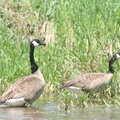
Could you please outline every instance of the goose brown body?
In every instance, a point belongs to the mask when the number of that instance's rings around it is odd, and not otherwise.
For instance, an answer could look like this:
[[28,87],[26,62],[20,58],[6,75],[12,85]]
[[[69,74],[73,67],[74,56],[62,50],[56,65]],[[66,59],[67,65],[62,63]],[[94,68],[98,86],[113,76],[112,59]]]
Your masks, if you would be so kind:
[[109,84],[110,81],[113,75],[114,74],[108,73],[87,73],[83,75],[78,75],[77,78],[76,78],[72,80],[67,81],[63,83],[62,82],[62,87],[61,87],[62,89],[73,88],[70,86],[74,86],[74,88],[79,88],[84,90],[88,92],[98,92],[105,89],[107,84]]
[[13,84],[1,97],[0,101],[1,103],[5,103],[7,100],[20,98],[24,98],[24,99],[26,103],[25,102],[26,106],[28,104],[32,104],[32,102],[39,98],[41,94],[43,91],[45,84],[44,80],[43,79],[42,80],[40,76],[36,75],[33,74],[33,75],[28,76],[20,79]]

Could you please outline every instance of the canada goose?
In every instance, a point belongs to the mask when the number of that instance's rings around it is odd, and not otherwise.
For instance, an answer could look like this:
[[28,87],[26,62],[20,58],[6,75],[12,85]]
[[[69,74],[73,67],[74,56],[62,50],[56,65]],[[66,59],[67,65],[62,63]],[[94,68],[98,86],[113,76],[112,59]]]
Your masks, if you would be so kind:
[[112,77],[114,72],[113,64],[115,61],[116,60],[120,58],[120,52],[118,53],[117,53],[110,59],[109,64],[109,71],[106,73],[87,73],[82,75],[78,75],[77,78],[73,79],[74,80],[69,80],[61,84],[60,90],[61,89],[81,89],[87,92],[97,92],[101,91],[105,89],[107,84],[110,83]]
[[45,45],[45,43],[43,43],[36,39],[35,39],[30,42],[30,56],[31,72],[32,74],[26,77],[20,79],[13,84],[0,98],[0,104],[4,104],[4,105],[17,107],[21,106],[25,106],[30,107],[33,102],[34,101],[39,98],[39,97],[43,91],[45,84],[44,78],[41,72],[38,67],[39,66],[35,63],[34,56],[34,50],[36,46]]

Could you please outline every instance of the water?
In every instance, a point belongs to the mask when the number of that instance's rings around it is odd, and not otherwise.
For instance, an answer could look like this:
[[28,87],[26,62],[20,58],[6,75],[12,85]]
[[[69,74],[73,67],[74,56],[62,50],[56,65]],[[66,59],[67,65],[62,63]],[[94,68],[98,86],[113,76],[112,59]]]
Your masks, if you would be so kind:
[[111,107],[102,109],[103,108],[87,108],[81,109],[79,108],[66,112],[61,108],[59,109],[58,105],[53,102],[48,102],[50,103],[43,103],[39,105],[33,105],[33,106],[29,108],[21,107],[11,108],[3,106],[0,106],[0,120],[120,120],[120,108]]

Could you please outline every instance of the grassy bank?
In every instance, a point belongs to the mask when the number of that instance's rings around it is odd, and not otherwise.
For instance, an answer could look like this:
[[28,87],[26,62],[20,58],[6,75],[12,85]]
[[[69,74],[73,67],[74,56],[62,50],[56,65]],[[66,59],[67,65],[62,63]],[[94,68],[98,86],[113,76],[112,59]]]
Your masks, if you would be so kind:
[[[51,99],[55,98],[56,94],[58,95],[59,101],[68,106],[77,104],[78,105],[87,105],[96,103],[99,104],[105,104],[107,105],[112,104],[119,105],[119,95],[120,89],[119,91],[120,64],[120,60],[116,61],[115,66],[115,73],[111,84],[107,90],[103,93],[97,93],[90,97],[86,94],[76,96],[73,94],[66,91],[59,92],[57,89],[60,83],[78,74],[90,72],[108,72],[108,62],[112,55],[116,52],[120,52],[120,39],[120,0],[82,0],[83,1],[77,0],[74,1],[70,0],[62,1],[54,0],[27,0],[29,1],[21,0],[1,0],[0,3],[0,67],[0,85],[1,93],[6,90],[9,86],[19,78],[23,77],[30,74],[29,53],[29,44],[28,39],[35,38],[45,38],[45,42],[47,43],[47,48],[37,48],[35,52],[36,61],[40,67],[43,74],[46,80],[47,85],[44,93],[42,99],[46,99],[48,95],[52,95]],[[45,26],[42,25],[46,22]]]

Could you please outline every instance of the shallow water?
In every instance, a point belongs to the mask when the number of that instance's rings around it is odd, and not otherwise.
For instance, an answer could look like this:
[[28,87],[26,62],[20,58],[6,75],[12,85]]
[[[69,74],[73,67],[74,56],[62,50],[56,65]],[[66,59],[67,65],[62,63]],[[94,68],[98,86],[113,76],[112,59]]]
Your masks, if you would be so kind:
[[65,110],[59,109],[58,105],[53,102],[49,102],[51,103],[43,103],[39,105],[34,105],[30,108],[19,107],[13,108],[6,107],[2,106],[0,106],[0,120],[120,120],[120,108],[116,108],[112,107],[103,109],[101,108],[91,108],[77,109],[71,110],[68,112],[63,111]]

